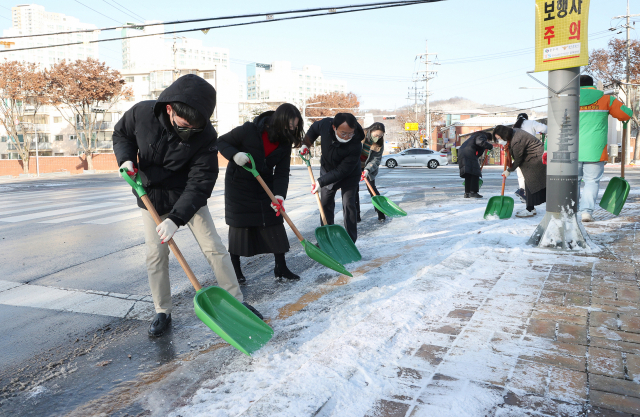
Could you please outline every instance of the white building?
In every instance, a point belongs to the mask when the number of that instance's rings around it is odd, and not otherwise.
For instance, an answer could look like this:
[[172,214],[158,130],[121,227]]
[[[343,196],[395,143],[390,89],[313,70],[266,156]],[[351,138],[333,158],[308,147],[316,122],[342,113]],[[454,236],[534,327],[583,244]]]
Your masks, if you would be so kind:
[[9,39],[3,40],[13,44],[7,45],[12,49],[49,45],[81,42],[80,44],[61,47],[37,49],[3,53],[2,59],[31,62],[40,64],[44,69],[62,60],[74,61],[80,59],[94,58],[98,60],[98,43],[87,43],[98,38],[97,27],[92,24],[82,23],[76,18],[57,13],[46,12],[44,6],[32,4],[12,7],[12,28],[3,30],[3,36],[7,37],[84,30],[91,30],[89,32]]
[[346,93],[348,88],[345,80],[329,80],[324,78],[320,67],[311,65],[304,66],[302,70],[292,70],[290,61],[276,61],[269,64],[262,64],[256,63],[248,64],[246,68],[247,76],[247,100],[290,102],[294,104],[300,104],[315,95],[336,92]]
[[163,91],[178,77],[187,74],[196,74],[210,83],[216,90],[216,107],[211,119],[214,126],[219,134],[224,134],[238,125],[239,115],[239,80],[236,74],[225,68],[212,68],[210,69],[191,69],[174,71],[173,69],[164,69],[143,72],[123,71],[124,80],[127,87],[131,87],[134,93],[134,101],[125,104],[131,106],[139,101],[148,100],[156,100]]
[[[204,46],[201,40],[191,38],[164,36],[164,25],[159,25],[129,28],[123,28],[122,33],[123,38],[154,34],[158,35],[139,38],[123,39],[122,46],[122,55],[123,71],[138,72],[149,72],[158,70],[175,69],[210,68],[218,68],[229,69],[229,50],[225,48]],[[144,24],[159,23],[154,21],[149,21]]]

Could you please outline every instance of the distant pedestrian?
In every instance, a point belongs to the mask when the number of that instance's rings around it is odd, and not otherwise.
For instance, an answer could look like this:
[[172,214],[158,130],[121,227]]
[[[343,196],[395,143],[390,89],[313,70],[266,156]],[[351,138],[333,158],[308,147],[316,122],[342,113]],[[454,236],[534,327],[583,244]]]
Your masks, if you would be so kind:
[[361,165],[360,158],[362,150],[362,141],[365,135],[362,128],[353,114],[347,113],[337,113],[334,118],[327,118],[314,122],[306,133],[300,153],[306,155],[315,140],[320,136],[322,153],[321,160],[320,174],[312,188],[311,193],[320,192],[322,204],[328,225],[334,225],[335,207],[335,196],[338,190],[341,190],[344,222],[345,229],[355,244],[357,237],[357,216],[356,197],[359,191],[359,183],[361,175]]
[[[361,177],[361,182],[366,178],[376,194],[372,193],[368,186],[366,187],[372,197],[379,194],[375,183],[375,179],[379,171],[379,168],[384,150],[384,141],[385,125],[379,122],[376,122],[364,130],[365,137],[362,141],[362,150],[360,158],[362,172]],[[356,194],[357,216],[357,222],[361,221],[360,203],[359,198],[359,193]],[[386,216],[376,208],[379,222],[385,222]]]
[[[628,121],[632,115],[632,111],[619,100],[610,95],[605,95],[603,91],[595,89],[593,79],[588,75],[580,75],[580,103],[579,148],[578,162],[579,170],[579,181],[581,180],[585,183],[580,196],[579,209],[580,218],[584,222],[593,222],[592,213],[595,207],[599,189],[599,184],[604,172],[604,166],[608,158],[607,144],[608,140],[608,119],[609,115],[621,121]],[[621,163],[624,163],[624,154]]]
[[[290,248],[282,217],[279,212],[283,205],[287,195],[290,172],[290,157],[292,147],[299,147],[302,139],[303,125],[301,114],[295,106],[287,103],[279,106],[276,110],[262,113],[251,122],[247,122],[219,138],[220,153],[229,160],[225,178],[225,218],[229,228],[229,250],[234,268],[240,284],[246,284],[246,279],[241,270],[240,257],[248,257],[265,253],[273,253],[275,259],[274,274],[276,278],[299,280],[299,276],[290,271],[286,265],[285,254]],[[241,167],[250,163],[247,153],[251,154],[261,177],[273,192],[279,205],[275,206],[260,184],[251,173]]]
[[[216,102],[216,91],[210,83],[195,75],[190,74],[181,77],[162,92],[157,100],[141,101],[128,110],[114,128],[113,139],[114,152],[120,167],[132,173],[137,168],[148,196],[163,221],[157,226],[138,196],[138,205],[141,209],[144,228],[148,277],[156,313],[147,333],[152,336],[160,336],[170,326],[172,306],[169,272],[169,247],[167,243],[181,226],[188,225],[214,273],[219,286],[226,290],[239,301],[243,302],[243,295],[239,287],[229,254],[217,233],[207,203],[218,176],[218,159],[217,134],[210,121]],[[245,303],[258,317],[263,318],[253,307]]]
[[531,217],[537,214],[534,207],[546,202],[546,165],[543,164],[542,157],[544,151],[542,143],[534,136],[520,129],[515,129],[500,125],[495,127],[493,134],[496,140],[503,146],[507,146],[513,159],[511,167],[504,171],[502,175],[506,178],[514,171],[520,167],[525,179],[526,208],[516,213],[516,217]]
[[489,142],[492,138],[490,133],[484,132],[476,132],[469,137],[458,149],[458,161],[460,176],[465,179],[465,189],[464,198],[483,198],[479,193],[479,181],[482,176],[481,167],[479,158],[484,154],[485,150],[489,150],[493,149],[493,145]]
[[[547,134],[547,125],[541,123],[534,120],[528,120],[528,115],[525,113],[521,113],[517,116],[517,120],[513,127],[515,129],[521,129],[534,136],[538,134]],[[518,178],[519,188],[514,194],[518,195],[523,203],[526,203],[525,190],[525,180],[519,167],[516,171]]]

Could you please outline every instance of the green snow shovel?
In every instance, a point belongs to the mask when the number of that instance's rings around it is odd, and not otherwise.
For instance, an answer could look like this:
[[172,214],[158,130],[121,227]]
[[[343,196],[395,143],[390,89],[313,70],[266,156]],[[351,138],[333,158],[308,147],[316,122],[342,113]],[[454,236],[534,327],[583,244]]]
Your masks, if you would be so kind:
[[[487,158],[486,155],[487,151],[486,149],[483,153],[483,158],[480,171],[482,171],[482,169],[485,163]],[[480,189],[483,184],[483,179],[481,178],[479,178],[479,187]],[[464,186],[466,184],[466,180],[463,180],[463,181],[462,185]]]
[[402,217],[408,214],[396,204],[392,201],[386,197],[380,195],[376,195],[375,191],[365,176],[364,180],[370,191],[374,196],[370,199],[375,207],[384,214],[389,217]]
[[[305,250],[306,254],[312,259],[325,266],[335,271],[351,277],[352,275],[343,265],[325,253],[320,249],[306,240],[303,237],[283,209],[280,213],[289,225]],[[247,153],[247,155],[251,161],[252,168],[245,166],[242,167],[253,174],[270,198],[274,204],[279,204],[272,192],[256,170],[254,161],[251,155]]]
[[[497,216],[501,219],[506,219],[511,218],[514,207],[514,202],[513,198],[504,196],[504,193],[506,181],[506,177],[503,176],[502,185],[501,196],[495,196],[490,198],[485,211],[484,218],[486,219],[490,216]],[[510,156],[507,149],[505,156],[505,164],[504,169],[506,170]]]
[[[245,354],[249,355],[262,347],[270,340],[274,333],[273,329],[224,289],[214,286],[203,288],[190,268],[173,239],[169,239],[168,244],[196,291],[194,299],[194,309],[197,316],[203,323],[231,345]],[[145,191],[136,169],[135,180],[125,168],[121,168],[120,172],[123,178],[131,185],[142,200],[157,225],[162,222]]]
[[624,170],[626,151],[625,142],[628,122],[623,122],[622,160],[621,161],[621,177],[612,177],[607,187],[599,204],[605,210],[615,215],[619,215],[627,199],[630,189],[630,185],[624,178]]
[[[326,217],[320,199],[319,192],[315,193],[322,220],[323,226],[316,228],[315,233],[316,239],[321,249],[333,258],[344,264],[361,260],[361,254],[348,234],[344,227],[337,225],[327,225]],[[300,155],[307,165],[312,184],[316,183],[310,163],[310,156],[305,158],[301,153]]]

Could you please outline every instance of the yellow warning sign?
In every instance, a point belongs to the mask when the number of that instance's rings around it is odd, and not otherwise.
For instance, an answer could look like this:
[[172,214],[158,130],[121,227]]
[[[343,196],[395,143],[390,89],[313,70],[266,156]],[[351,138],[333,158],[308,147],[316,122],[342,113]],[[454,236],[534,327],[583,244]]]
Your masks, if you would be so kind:
[[418,131],[419,129],[419,123],[405,123],[405,131]]
[[535,71],[547,71],[559,69],[583,66],[588,64],[588,14],[590,0],[536,0],[535,53]]

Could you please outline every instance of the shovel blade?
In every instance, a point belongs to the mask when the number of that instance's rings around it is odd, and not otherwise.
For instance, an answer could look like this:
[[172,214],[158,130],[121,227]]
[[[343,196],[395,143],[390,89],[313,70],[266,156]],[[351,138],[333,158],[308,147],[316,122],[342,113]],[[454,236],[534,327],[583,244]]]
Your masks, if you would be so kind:
[[303,240],[301,243],[304,248],[306,253],[310,258],[323,265],[335,271],[348,276],[352,277],[352,274],[340,263],[328,255],[320,249],[306,240]]
[[328,225],[316,228],[315,232],[316,238],[321,250],[342,264],[358,261],[361,259],[361,255],[359,251],[344,228],[338,225]]
[[495,196],[490,198],[488,202],[487,207],[485,211],[484,218],[486,219],[490,216],[497,216],[501,219],[511,218],[513,212],[514,206],[514,202],[513,198],[504,196]]
[[259,318],[228,292],[219,287],[212,286],[199,290],[194,297],[194,309],[197,316],[205,325],[234,347],[249,356],[268,342],[274,333],[272,328]]
[[389,217],[402,217],[408,214],[396,204],[394,202],[383,196],[372,196],[372,202],[375,207],[384,214]]
[[599,204],[605,210],[617,216],[621,211],[627,199],[630,189],[630,185],[624,178],[618,177],[613,177],[610,181]]

